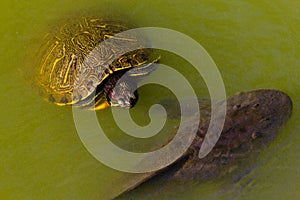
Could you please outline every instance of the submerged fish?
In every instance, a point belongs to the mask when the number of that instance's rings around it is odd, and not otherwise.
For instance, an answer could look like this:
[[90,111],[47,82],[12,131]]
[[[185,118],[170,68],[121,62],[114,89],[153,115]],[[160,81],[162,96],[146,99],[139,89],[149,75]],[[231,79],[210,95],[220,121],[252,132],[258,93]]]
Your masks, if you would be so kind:
[[[227,107],[225,123],[220,137],[213,149],[206,157],[199,159],[198,154],[208,128],[210,117],[210,101],[201,100],[199,103],[201,112],[200,123],[196,136],[192,144],[186,152],[179,159],[169,166],[163,169],[158,171],[141,174],[127,179],[126,185],[120,190],[115,193],[118,196],[139,186],[150,179],[155,178],[161,179],[161,182],[168,181],[180,181],[182,182],[194,180],[206,180],[231,173],[237,169],[241,162],[250,158],[257,157],[258,153],[264,150],[267,146],[274,138],[291,115],[292,107],[292,102],[290,98],[282,92],[274,90],[258,90],[254,91],[239,93],[228,98],[227,101]],[[190,122],[194,124],[195,120],[192,116]],[[189,126],[185,126],[185,131],[189,132]]]

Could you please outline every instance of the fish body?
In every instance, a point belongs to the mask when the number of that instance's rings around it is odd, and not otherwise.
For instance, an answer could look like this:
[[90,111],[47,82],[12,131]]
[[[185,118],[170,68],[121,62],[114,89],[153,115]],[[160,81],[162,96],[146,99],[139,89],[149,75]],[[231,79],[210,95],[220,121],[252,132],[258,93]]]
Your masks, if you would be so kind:
[[[292,102],[289,96],[280,91],[268,89],[264,89],[238,93],[226,99],[226,113],[225,122],[220,137],[212,150],[203,158],[199,158],[199,151],[205,138],[210,121],[210,100],[199,100],[200,114],[200,119],[195,118],[191,112],[190,120],[184,129],[188,134],[192,123],[200,122],[196,136],[193,142],[186,152],[176,161],[163,169],[157,171],[141,174],[128,179],[127,183],[121,191],[117,192],[118,196],[131,190],[139,186],[150,179],[160,179],[160,183],[167,181],[179,181],[182,183],[189,181],[203,181],[222,176],[234,172],[242,163],[251,162],[264,150],[280,131],[291,115],[292,109]],[[176,117],[180,112],[173,107],[169,101],[167,104],[173,113],[168,113],[169,116]],[[224,101],[218,103],[220,106]]]

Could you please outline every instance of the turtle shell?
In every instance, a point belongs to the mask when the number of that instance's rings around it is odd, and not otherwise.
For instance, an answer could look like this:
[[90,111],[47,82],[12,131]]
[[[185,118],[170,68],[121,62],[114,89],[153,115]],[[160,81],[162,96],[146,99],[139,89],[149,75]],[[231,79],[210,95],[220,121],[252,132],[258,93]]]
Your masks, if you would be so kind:
[[[104,82],[107,77],[118,71],[136,67],[146,63],[152,50],[142,48],[144,40],[139,36],[126,34],[119,37],[114,35],[130,29],[119,22],[108,21],[96,18],[82,18],[82,19],[63,24],[51,32],[47,33],[45,37],[45,41],[41,47],[40,52],[42,55],[39,63],[38,80],[43,89],[42,94],[50,101],[58,105],[75,105],[79,106],[84,105],[92,99],[92,96],[96,95],[98,100],[98,104],[102,103],[106,99],[102,97],[101,87],[97,89],[97,94],[94,93],[99,85]],[[131,48],[136,50],[128,52]]]

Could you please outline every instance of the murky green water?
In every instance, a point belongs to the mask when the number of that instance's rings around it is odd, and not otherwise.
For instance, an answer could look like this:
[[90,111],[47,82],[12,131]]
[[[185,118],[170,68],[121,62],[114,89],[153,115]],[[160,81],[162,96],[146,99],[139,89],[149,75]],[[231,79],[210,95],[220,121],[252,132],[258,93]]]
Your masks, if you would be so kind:
[[[291,0],[287,1],[191,1],[154,0],[150,1],[110,1],[106,0],[90,1],[64,1],[59,2],[47,1],[13,2],[1,2],[0,75],[1,84],[0,117],[0,199],[109,199],[113,187],[119,187],[117,180],[122,174],[101,164],[90,155],[82,144],[75,130],[71,108],[55,106],[45,101],[39,96],[26,78],[33,68],[35,46],[40,44],[41,35],[52,25],[66,17],[91,13],[113,13],[114,17],[119,16],[127,16],[129,20],[140,26],[164,27],[173,29],[189,35],[203,45],[215,61],[223,77],[228,96],[238,91],[262,88],[273,88],[283,90],[291,96],[294,102],[293,116],[286,127],[267,150],[260,156],[256,169],[239,182],[233,185],[228,184],[224,181],[199,184],[190,184],[179,186],[170,186],[163,190],[154,185],[146,185],[121,199],[233,199],[299,199],[300,162],[299,157],[300,143],[299,108],[300,86],[299,81],[300,67],[300,13],[300,2]],[[153,91],[153,87],[145,87],[140,90],[141,102],[133,112],[140,123],[147,123],[148,118],[139,118],[147,109],[148,104],[167,92],[157,94],[157,90]],[[191,75],[193,71],[186,62],[171,57],[162,58],[162,62],[181,70],[194,83],[198,82],[198,77]],[[122,143],[111,120],[107,120],[105,125],[117,142]],[[110,110],[98,112],[99,119],[109,115]],[[198,95],[205,95],[206,91],[199,90],[204,83],[198,83]]]

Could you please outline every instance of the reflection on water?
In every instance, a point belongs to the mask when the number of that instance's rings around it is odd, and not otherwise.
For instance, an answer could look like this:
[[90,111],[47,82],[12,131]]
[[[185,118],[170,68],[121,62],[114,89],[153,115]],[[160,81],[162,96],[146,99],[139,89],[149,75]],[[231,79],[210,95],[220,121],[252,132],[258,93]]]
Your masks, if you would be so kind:
[[[273,88],[280,89],[288,93],[294,101],[293,115],[287,126],[267,150],[261,154],[253,170],[233,185],[226,179],[197,184],[193,183],[182,185],[170,184],[167,188],[161,189],[154,183],[145,185],[123,199],[170,199],[193,199],[197,198],[224,199],[271,199],[297,199],[299,185],[299,164],[298,153],[300,149],[298,131],[299,111],[299,75],[300,36],[299,15],[300,3],[290,0],[288,4],[280,1],[265,2],[237,1],[232,2],[224,1],[213,2],[203,1],[161,1],[157,0],[149,2],[131,1],[110,1],[106,0],[87,3],[82,1],[64,1],[59,3],[34,1],[13,3],[9,2],[2,3],[1,50],[0,89],[2,93],[0,107],[0,156],[2,161],[0,167],[0,198],[5,199],[43,198],[54,199],[109,199],[111,188],[110,181],[118,180],[122,174],[106,167],[97,161],[85,150],[76,133],[72,117],[71,108],[52,105],[38,96],[38,92],[24,76],[30,75],[30,68],[34,69],[35,47],[39,45],[40,38],[51,24],[62,21],[67,16],[96,12],[98,8],[115,16],[125,13],[131,21],[140,26],[159,26],[174,29],[190,36],[202,44],[211,55],[220,69],[229,96],[237,91],[261,88]],[[132,111],[133,118],[140,124],[147,124],[149,119],[143,116],[150,104],[159,98],[173,96],[166,89],[149,87],[140,88],[141,101],[136,109]],[[188,78],[195,87],[198,96],[208,96],[203,82],[187,62],[173,55],[166,54],[160,61],[177,69]],[[123,145],[131,140],[122,135],[110,118],[110,109],[98,113],[100,120],[110,133],[109,137],[117,143]],[[128,148],[135,149],[147,142],[143,141],[131,142]],[[166,129],[170,131],[175,124],[172,120]]]

